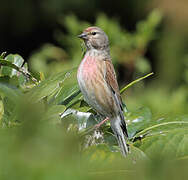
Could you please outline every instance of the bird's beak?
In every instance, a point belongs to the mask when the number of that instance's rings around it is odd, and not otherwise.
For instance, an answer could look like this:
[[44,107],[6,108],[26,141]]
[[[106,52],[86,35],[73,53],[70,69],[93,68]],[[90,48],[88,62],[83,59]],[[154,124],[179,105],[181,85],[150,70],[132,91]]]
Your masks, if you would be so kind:
[[87,39],[87,34],[85,33],[81,33],[83,34],[78,35],[78,38],[85,39]]

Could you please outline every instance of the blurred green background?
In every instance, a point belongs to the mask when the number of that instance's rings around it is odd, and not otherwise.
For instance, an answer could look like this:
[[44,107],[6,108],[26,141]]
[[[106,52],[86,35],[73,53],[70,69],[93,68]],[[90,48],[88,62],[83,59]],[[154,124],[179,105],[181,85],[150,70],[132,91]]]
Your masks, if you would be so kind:
[[[157,179],[187,179],[188,136],[187,132],[188,110],[188,0],[118,0],[114,1],[100,0],[91,1],[85,0],[7,0],[1,2],[0,11],[0,51],[4,52],[21,55],[28,64],[29,71],[33,73],[36,78],[42,82],[36,85],[32,83],[25,83],[24,78],[1,67],[0,88],[1,99],[0,104],[0,121],[2,125],[0,132],[0,178],[5,179],[113,179],[142,179],[146,180]],[[128,127],[133,155],[125,160],[113,148],[117,148],[109,129],[109,124],[102,128],[102,140],[97,141],[87,140],[97,134],[83,136],[90,144],[86,149],[81,145],[85,140],[75,130],[73,121],[80,118],[78,114],[65,118],[62,123],[58,113],[63,112],[71,107],[86,114],[93,111],[81,100],[77,103],[78,96],[74,94],[77,90],[76,81],[76,70],[82,58],[84,46],[77,36],[82,30],[92,24],[100,27],[109,35],[112,59],[117,73],[120,89],[132,81],[154,71],[154,75],[130,87],[122,94],[123,100],[130,112],[125,115],[128,121]],[[169,128],[163,127],[153,131],[153,127],[160,122],[164,123],[179,124]],[[140,135],[148,136],[142,142],[132,140]],[[71,68],[75,68],[71,74],[71,78],[64,76],[64,72],[69,72]],[[6,59],[12,62],[15,57],[7,55]],[[162,138],[157,135],[167,133]],[[64,127],[69,129],[70,133],[64,133],[68,130]],[[58,83],[58,88],[53,83]],[[22,63],[21,57],[17,57]],[[36,98],[40,102],[35,103]],[[137,125],[136,120],[140,119]]]
[[[129,109],[142,106],[150,106],[154,114],[186,113],[187,109],[188,58],[187,54],[188,30],[187,22],[188,14],[188,5],[186,0],[174,1],[173,2],[166,0],[162,1],[154,0],[150,1],[130,0],[123,1],[119,0],[115,2],[103,0],[104,1],[97,0],[93,1],[81,0],[76,1],[72,0],[44,0],[46,1],[29,0],[25,1],[21,0],[10,1],[1,1],[0,12],[0,49],[9,53],[17,53],[21,55],[30,63],[33,70],[44,72],[47,76],[52,73],[73,67],[77,67],[81,59],[81,53],[80,42],[76,37],[83,29],[89,25],[97,25],[104,29],[109,36],[111,44],[111,51],[121,87],[134,79],[152,71],[155,73],[153,77],[148,79],[146,83],[148,87],[146,89],[143,82],[132,88],[125,94],[126,103]],[[151,15],[152,9],[157,9],[156,12]]]

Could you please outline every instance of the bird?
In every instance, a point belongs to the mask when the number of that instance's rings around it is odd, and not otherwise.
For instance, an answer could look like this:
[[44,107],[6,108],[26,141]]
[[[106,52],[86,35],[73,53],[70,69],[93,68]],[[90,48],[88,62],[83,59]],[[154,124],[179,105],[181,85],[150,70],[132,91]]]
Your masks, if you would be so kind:
[[78,68],[77,75],[78,84],[81,91],[86,102],[99,114],[107,118],[105,120],[109,119],[112,130],[116,138],[123,156],[127,156],[129,152],[129,148],[126,142],[128,138],[127,128],[123,112],[123,107],[119,89],[114,68],[110,54],[109,42],[108,37],[104,31],[101,28],[94,26],[85,29],[78,37],[83,40],[86,48],[85,54]]

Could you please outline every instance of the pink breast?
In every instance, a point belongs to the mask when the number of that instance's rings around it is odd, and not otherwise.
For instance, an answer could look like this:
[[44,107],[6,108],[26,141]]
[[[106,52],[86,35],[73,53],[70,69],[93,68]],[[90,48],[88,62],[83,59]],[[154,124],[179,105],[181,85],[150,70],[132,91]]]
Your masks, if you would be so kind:
[[94,57],[88,56],[89,57],[85,57],[83,61],[82,68],[82,73],[84,74],[82,74],[84,79],[90,79],[94,77],[97,69],[97,66],[96,61]]

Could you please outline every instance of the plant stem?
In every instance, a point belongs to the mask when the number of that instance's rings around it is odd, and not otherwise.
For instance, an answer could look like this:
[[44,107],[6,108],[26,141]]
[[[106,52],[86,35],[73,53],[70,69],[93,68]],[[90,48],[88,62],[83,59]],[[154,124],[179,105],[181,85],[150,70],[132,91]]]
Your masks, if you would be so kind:
[[138,82],[154,74],[153,72],[150,73],[144,76],[133,81],[120,90],[121,95],[127,88],[128,88]]
[[157,128],[161,126],[172,124],[188,124],[188,122],[184,121],[175,121],[171,122],[167,122],[159,124],[157,124],[153,126],[147,128],[142,131],[141,131],[137,134],[135,135],[138,136],[139,136],[143,134],[152,129]]

